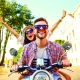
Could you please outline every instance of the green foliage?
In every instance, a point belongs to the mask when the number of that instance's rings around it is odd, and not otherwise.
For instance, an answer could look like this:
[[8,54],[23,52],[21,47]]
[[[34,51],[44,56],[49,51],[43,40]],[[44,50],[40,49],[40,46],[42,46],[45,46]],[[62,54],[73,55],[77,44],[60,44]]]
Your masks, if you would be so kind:
[[65,40],[55,40],[54,42],[59,44],[63,46],[63,45],[65,42]]
[[[4,18],[3,19],[8,25],[14,29],[16,30],[14,31],[17,31],[19,33],[23,32],[21,31],[23,27],[23,25],[32,25],[33,23],[33,21],[32,20],[36,17],[33,16],[31,12],[26,5],[23,5],[23,6],[15,2],[15,0],[14,0],[11,2],[8,0],[0,0],[0,16]],[[5,34],[6,32],[6,37],[3,39],[6,39],[2,41],[4,41],[4,45],[2,46],[0,44],[0,50],[1,48],[1,47],[2,47],[3,47],[3,52],[2,50],[3,54],[2,59],[0,64],[3,64],[5,55],[6,47],[8,40],[11,34],[7,29],[6,31]],[[0,28],[2,28],[1,26]],[[1,41],[0,43],[1,44]]]
[[72,47],[72,45],[70,41],[60,40],[56,40],[53,42],[60,44],[63,48],[65,51],[69,49],[68,47],[70,47],[68,46]]
[[20,60],[21,55],[23,47],[21,47],[17,50],[18,54],[16,57],[13,57],[15,63],[17,60]]
[[32,13],[31,12],[26,5],[23,5],[23,6],[19,4],[18,5],[15,1],[11,2],[7,1],[6,2],[4,1],[6,0],[0,2],[1,5],[0,6],[0,16],[2,16],[4,21],[14,29],[18,32],[20,33],[22,28],[23,28],[23,24],[28,25],[32,25],[33,24],[32,19],[36,18],[32,15]]

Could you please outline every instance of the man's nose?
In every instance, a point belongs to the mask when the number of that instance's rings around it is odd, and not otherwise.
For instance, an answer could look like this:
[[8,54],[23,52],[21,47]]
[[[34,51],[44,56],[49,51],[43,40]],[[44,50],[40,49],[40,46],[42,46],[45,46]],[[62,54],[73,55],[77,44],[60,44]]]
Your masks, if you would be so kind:
[[41,29],[43,29],[42,25],[40,28]]

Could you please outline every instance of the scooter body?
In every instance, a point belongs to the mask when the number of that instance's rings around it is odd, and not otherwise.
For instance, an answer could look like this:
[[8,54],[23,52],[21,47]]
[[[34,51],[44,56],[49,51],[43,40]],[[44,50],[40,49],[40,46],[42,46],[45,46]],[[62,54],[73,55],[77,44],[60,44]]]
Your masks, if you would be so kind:
[[60,76],[60,75],[53,73],[53,74],[45,70],[39,70],[35,71],[32,75],[28,76],[21,80],[62,80]]

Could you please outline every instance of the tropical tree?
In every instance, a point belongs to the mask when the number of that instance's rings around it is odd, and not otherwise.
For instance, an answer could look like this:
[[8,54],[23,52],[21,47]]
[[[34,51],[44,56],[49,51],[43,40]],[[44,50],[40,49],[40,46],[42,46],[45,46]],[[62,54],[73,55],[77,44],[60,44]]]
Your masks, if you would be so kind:
[[[32,19],[36,18],[31,14],[31,12],[26,5],[23,5],[23,6],[19,4],[18,5],[15,1],[11,2],[3,0],[0,0],[0,16],[2,16],[4,21],[19,33],[21,33],[21,29],[22,29],[24,24],[27,25],[32,25],[33,24]],[[8,40],[11,35],[11,34],[6,28],[6,35],[5,33],[6,37],[5,35],[4,45],[3,46],[2,45],[3,49],[2,53],[3,52],[2,58],[0,64],[1,65],[3,65],[5,55],[6,51],[6,47]],[[0,27],[0,31],[2,28],[3,27]],[[4,6],[3,4],[4,2]]]
[[18,61],[16,60],[20,60],[22,49],[24,47],[20,47],[17,51],[17,53],[18,53],[16,57],[13,57],[15,63],[16,62]]
[[60,40],[55,40],[54,42],[59,44],[62,45],[62,46],[64,49],[66,51],[71,49],[72,45],[70,41]]
[[65,40],[55,40],[54,42],[62,45],[63,46],[65,42]]
[[[5,0],[0,0],[0,16],[5,14],[3,13],[2,13],[5,7],[4,8],[5,4]],[[3,37],[2,38],[2,33],[3,29],[1,23],[0,24],[0,55],[1,53],[1,45]]]

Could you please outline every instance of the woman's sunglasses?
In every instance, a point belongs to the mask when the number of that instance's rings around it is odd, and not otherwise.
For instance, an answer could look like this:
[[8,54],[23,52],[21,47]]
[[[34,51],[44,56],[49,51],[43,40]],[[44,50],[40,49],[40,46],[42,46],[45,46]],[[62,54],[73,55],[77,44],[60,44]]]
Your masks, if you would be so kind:
[[31,30],[26,30],[25,33],[28,34],[33,32],[33,29],[29,29]]
[[35,27],[34,25],[35,29],[40,29],[42,26],[43,29],[47,29],[48,27],[48,25],[35,25]]

